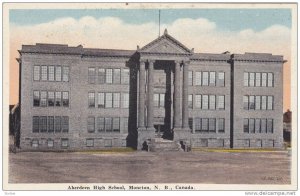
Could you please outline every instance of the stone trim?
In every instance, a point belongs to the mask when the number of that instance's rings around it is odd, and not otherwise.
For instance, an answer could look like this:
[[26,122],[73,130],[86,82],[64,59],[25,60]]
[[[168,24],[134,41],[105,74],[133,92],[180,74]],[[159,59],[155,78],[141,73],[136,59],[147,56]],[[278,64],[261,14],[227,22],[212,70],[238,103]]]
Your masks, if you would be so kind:
[[167,31],[165,31],[165,33],[163,35],[156,39],[151,42],[140,49],[139,52],[144,52],[142,51],[148,48],[161,40],[165,38],[165,39],[169,39],[171,41],[176,45],[183,49],[188,53],[192,54],[191,51],[192,50],[190,50],[181,43],[167,33]]

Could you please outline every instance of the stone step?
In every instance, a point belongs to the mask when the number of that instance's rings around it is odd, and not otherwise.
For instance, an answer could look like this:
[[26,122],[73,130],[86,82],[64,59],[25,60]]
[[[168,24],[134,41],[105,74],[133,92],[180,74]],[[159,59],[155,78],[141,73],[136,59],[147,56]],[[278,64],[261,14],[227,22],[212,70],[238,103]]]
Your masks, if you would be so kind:
[[162,138],[153,138],[155,139],[151,139],[151,140],[148,145],[149,145],[149,151],[154,152],[171,151],[183,151],[180,144],[176,142],[170,140],[166,140]]

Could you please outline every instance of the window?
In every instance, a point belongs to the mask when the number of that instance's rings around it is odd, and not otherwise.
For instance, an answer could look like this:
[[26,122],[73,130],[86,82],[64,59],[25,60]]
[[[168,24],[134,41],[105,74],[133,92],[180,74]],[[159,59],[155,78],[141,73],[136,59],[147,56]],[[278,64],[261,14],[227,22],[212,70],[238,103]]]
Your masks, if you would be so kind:
[[120,118],[113,118],[113,131],[116,132],[120,132]]
[[254,110],[255,108],[255,96],[249,96],[249,108],[250,110]]
[[195,85],[199,85],[200,87],[201,83],[201,72],[195,72]]
[[193,73],[194,72],[190,71],[188,73],[188,85],[191,86],[193,85]]
[[113,107],[115,108],[119,108],[120,106],[120,93],[113,93]]
[[273,87],[273,73],[268,73],[267,77],[268,75],[268,85],[267,83],[268,87]]
[[121,142],[121,146],[123,147],[127,147],[127,140],[126,139],[122,139]]
[[33,106],[40,106],[40,95],[39,91],[34,91],[33,94]]
[[255,118],[252,118],[248,119],[244,119],[244,132],[247,133],[273,133],[273,119],[269,119],[261,118],[263,119],[258,118],[254,119]]
[[105,103],[106,101],[105,106],[107,108],[112,108],[112,103],[113,99],[112,95],[113,97],[112,93],[106,93],[105,96],[106,94]]
[[32,147],[37,148],[39,144],[38,140],[34,139],[32,141]]
[[61,92],[55,92],[55,106],[61,106]]
[[208,109],[208,95],[203,95],[202,98],[202,109]]
[[56,66],[56,71],[55,75],[56,81],[61,81],[62,74],[62,70],[61,66]]
[[50,81],[54,81],[55,78],[54,77],[55,67],[53,66],[49,66],[48,69],[49,74],[48,72],[49,76],[48,74],[48,80]]
[[154,103],[153,101],[154,107],[158,107],[159,105],[159,94],[154,94]]
[[104,146],[107,147],[112,147],[112,140],[110,139],[105,139],[104,142]]
[[261,133],[267,133],[267,128],[266,130],[267,124],[267,119],[261,119]]
[[164,107],[165,105],[165,94],[158,94],[160,95],[159,102],[159,107]]
[[218,109],[220,110],[224,110],[225,108],[225,96],[223,95],[219,96],[218,97]]
[[218,75],[218,86],[225,86],[225,73],[223,72],[219,72]]
[[201,108],[201,95],[195,95],[195,107],[197,108]]
[[48,139],[47,142],[47,146],[50,148],[54,146],[54,141],[52,139]]
[[104,93],[98,93],[98,100],[97,98],[98,104],[98,108],[104,108],[105,106],[105,102]]
[[259,96],[255,96],[255,110],[260,110],[261,108],[261,97]]
[[208,119],[207,118],[203,118],[202,121],[201,126],[202,124],[201,130],[205,132],[208,132]]
[[[69,81],[69,67],[55,66],[52,65],[48,66],[45,65],[41,66],[34,66],[33,78],[36,82],[37,81],[41,79],[43,81],[67,81],[65,82]],[[63,71],[63,76],[62,74]]]
[[64,147],[68,147],[69,145],[69,140],[66,138],[62,138],[61,141],[61,146]]
[[249,85],[250,87],[254,87],[255,77],[255,73],[249,73],[249,78],[250,76],[249,81]]
[[249,74],[250,73],[246,72],[244,74],[244,86],[249,86]]
[[248,119],[244,119],[243,121],[243,125],[244,133],[249,133],[249,120]]
[[267,96],[262,96],[261,99],[261,108],[262,110],[266,110],[267,108]]
[[123,69],[122,76],[122,84],[129,84],[129,76],[130,74],[129,69]]
[[216,73],[214,72],[210,72],[209,81],[209,86],[215,86],[216,84]]
[[106,69],[106,83],[111,84],[113,79],[112,76],[112,69]]
[[53,91],[49,91],[48,94],[48,105],[49,107],[53,107],[55,103],[55,93]]
[[95,132],[95,118],[93,117],[88,117],[87,122],[87,131],[90,132]]
[[93,147],[94,145],[94,139],[86,139],[86,146],[89,147]]
[[253,118],[249,119],[249,132],[251,133],[255,133],[255,119],[251,119]]
[[274,99],[273,101],[273,96],[245,96],[243,97],[244,109],[248,109],[248,98],[249,100],[249,109],[254,110],[273,110],[274,104],[273,105]]
[[95,68],[88,68],[88,83],[93,84],[95,83],[96,72]]
[[113,72],[114,70],[113,77],[113,83],[116,84],[120,84],[120,80],[121,74],[120,73],[120,69],[114,69]]
[[88,95],[88,103],[89,107],[95,107],[95,93],[93,92],[89,92]]
[[188,108],[193,108],[193,95],[191,94],[189,95],[188,96]]
[[251,73],[245,72],[244,75],[244,86],[248,86],[265,87],[273,87],[274,85],[274,74],[272,73],[259,73],[261,72],[255,73]]
[[191,130],[193,129],[193,118],[189,118],[188,121],[190,131]]
[[216,104],[215,95],[209,95],[209,109],[214,110],[216,109]]
[[273,133],[273,119],[267,119],[267,133]]
[[97,131],[100,132],[104,132],[105,131],[105,127],[104,118],[100,117],[98,117],[97,120]]
[[261,85],[261,73],[255,73],[255,86],[260,87]]
[[201,130],[201,118],[195,118],[195,132],[200,132]]
[[266,87],[267,85],[267,73],[262,73],[262,78],[261,85],[262,87]]
[[68,107],[69,105],[69,92],[62,92],[62,104],[64,107]]
[[33,134],[34,133],[38,133],[39,131],[39,117],[37,116],[33,116],[32,127]]
[[35,82],[36,81],[40,80],[40,66],[34,66],[33,76],[34,74],[33,78]]
[[243,107],[245,110],[249,110],[249,96],[243,96]]
[[224,133],[225,131],[225,119],[223,118],[219,118],[218,121],[218,132],[220,133]]
[[255,133],[260,133],[261,131],[261,127],[260,129],[261,123],[261,119],[255,119]]
[[67,116],[63,116],[61,119],[62,132],[68,132],[69,130],[69,117]]
[[123,118],[123,131],[127,131],[128,129],[128,120],[130,119],[126,118]]
[[48,116],[48,132],[54,132],[54,117],[52,116]]
[[45,91],[41,91],[41,102],[40,103],[42,107],[46,107],[47,105],[47,92]]
[[105,82],[105,69],[101,68],[99,68],[98,71],[98,83],[100,84],[104,84]]
[[273,110],[273,96],[268,96],[267,99],[267,109],[269,110]]
[[41,80],[43,81],[47,81],[47,66],[41,66]]
[[64,82],[68,82],[69,80],[69,67],[63,67],[63,79],[62,79]]
[[123,93],[123,108],[129,108],[129,93]]
[[208,86],[208,81],[209,75],[208,77],[208,72],[203,72],[203,78],[202,85],[204,86]]
[[40,128],[40,132],[47,132],[47,117],[45,116],[40,116],[39,121]]
[[105,126],[106,132],[112,132],[112,118],[105,118]]
[[214,118],[210,118],[209,121],[209,132],[216,132],[216,126],[215,128],[216,123],[216,119]]
[[55,119],[55,132],[61,132],[61,117],[60,116],[56,116]]

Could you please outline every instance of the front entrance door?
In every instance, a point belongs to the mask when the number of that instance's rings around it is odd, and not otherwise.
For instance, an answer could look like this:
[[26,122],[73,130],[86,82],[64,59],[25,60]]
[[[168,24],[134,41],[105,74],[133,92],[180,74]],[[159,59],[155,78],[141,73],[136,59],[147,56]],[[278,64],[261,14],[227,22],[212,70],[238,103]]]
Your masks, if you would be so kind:
[[160,138],[166,139],[169,140],[173,140],[173,134],[170,129],[167,128],[170,126],[163,124],[156,124],[154,125],[155,131],[155,137]]
[[159,138],[163,137],[165,129],[165,126],[161,124],[156,124],[158,125],[154,125],[155,131],[156,138],[157,137],[161,137]]

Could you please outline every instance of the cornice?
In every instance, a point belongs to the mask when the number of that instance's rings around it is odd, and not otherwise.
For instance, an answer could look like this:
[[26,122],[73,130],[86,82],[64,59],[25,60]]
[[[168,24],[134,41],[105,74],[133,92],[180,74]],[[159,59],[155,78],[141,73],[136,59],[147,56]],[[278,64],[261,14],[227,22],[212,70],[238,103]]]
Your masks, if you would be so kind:
[[82,54],[80,53],[62,53],[48,52],[39,52],[41,51],[37,52],[32,52],[20,51],[21,54],[49,54],[59,56],[65,56],[69,55],[76,56],[82,56]]
[[157,56],[182,56],[187,57],[193,55],[190,53],[160,53],[154,52],[156,53],[152,52],[140,52],[141,55]]
[[252,59],[234,59],[233,57],[232,61],[235,62],[244,62],[257,63],[255,62],[264,63],[284,63],[287,61],[283,60],[279,60],[281,61],[277,60],[258,60],[254,59],[256,60]]
[[197,58],[193,59],[191,57],[190,61],[201,61],[216,62],[227,62],[231,59],[226,59],[222,60],[218,59],[200,59],[202,58],[197,59],[199,58],[195,59]]
[[131,55],[81,55],[83,59],[84,58],[129,58],[133,56]]

